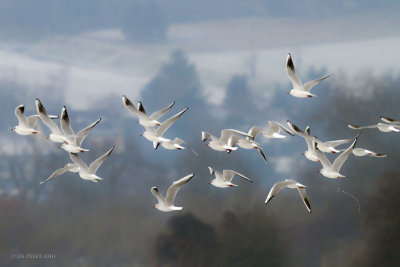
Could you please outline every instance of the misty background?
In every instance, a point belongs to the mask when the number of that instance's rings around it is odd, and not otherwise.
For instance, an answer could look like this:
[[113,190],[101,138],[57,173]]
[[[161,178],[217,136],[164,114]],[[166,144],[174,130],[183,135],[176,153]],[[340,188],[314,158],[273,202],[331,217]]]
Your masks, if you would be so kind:
[[[321,1],[211,0],[136,0],[102,1],[0,0],[0,156],[0,262],[2,266],[331,266],[398,266],[400,262],[399,167],[399,134],[364,130],[357,143],[359,147],[390,155],[386,158],[349,156],[341,171],[346,177],[339,180],[328,179],[317,173],[321,164],[308,161],[302,154],[307,149],[304,140],[297,136],[271,140],[258,139],[268,159],[267,166],[256,151],[239,149],[231,154],[210,150],[201,141],[201,130],[218,135],[223,127],[246,131],[255,125],[267,127],[268,119],[284,123],[289,119],[303,130],[309,124],[312,134],[325,141],[354,137],[358,133],[346,127],[347,123],[363,125],[376,124],[382,115],[399,119],[400,79],[400,22],[398,1]],[[84,141],[84,147],[91,150],[81,155],[87,164],[115,145],[115,150],[97,172],[104,180],[98,183],[82,180],[76,173],[68,173],[40,185],[53,171],[70,162],[68,154],[46,139],[49,132],[45,126],[37,125],[46,134],[35,136],[19,136],[9,130],[18,123],[13,111],[17,105],[24,104],[26,116],[35,113],[34,99],[39,97],[49,113],[58,115],[63,105],[67,105],[73,129],[77,131],[102,116],[101,121]],[[178,151],[153,148],[152,144],[140,136],[144,130],[124,107],[121,100],[123,93],[133,102],[142,101],[148,114],[177,101],[165,119],[185,108],[190,108],[166,133],[168,138],[181,137],[200,155],[196,159],[189,149]],[[292,88],[284,70],[287,52],[291,54],[297,71],[303,81],[334,73],[314,88],[317,98],[299,99],[285,94]],[[183,207],[182,212],[163,213],[153,208],[156,201],[149,189],[156,185],[164,193],[171,182],[192,172],[196,175],[177,195],[176,204]],[[207,184],[212,178],[206,166],[219,170],[231,168],[253,179],[253,183],[237,180],[239,187],[223,190]],[[288,178],[295,179],[306,186],[313,213],[308,213],[296,190],[285,189],[266,206],[264,201],[273,183]],[[13,259],[16,254],[55,254],[55,259]]]

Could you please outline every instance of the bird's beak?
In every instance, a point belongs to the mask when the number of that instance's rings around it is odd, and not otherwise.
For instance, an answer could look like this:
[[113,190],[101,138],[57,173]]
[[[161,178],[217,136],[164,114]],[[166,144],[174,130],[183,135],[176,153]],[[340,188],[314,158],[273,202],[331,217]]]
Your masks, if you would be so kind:
[[13,129],[15,128],[11,128],[11,131],[15,130]]
[[288,95],[290,95],[290,92],[287,92]]

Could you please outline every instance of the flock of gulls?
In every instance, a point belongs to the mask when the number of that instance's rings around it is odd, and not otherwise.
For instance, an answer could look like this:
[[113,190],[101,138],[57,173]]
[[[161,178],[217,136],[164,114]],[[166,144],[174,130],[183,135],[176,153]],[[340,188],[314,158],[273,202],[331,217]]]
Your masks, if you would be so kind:
[[[328,178],[337,179],[346,176],[340,173],[341,168],[351,153],[356,156],[386,157],[388,154],[382,154],[361,148],[355,148],[360,133],[353,137],[348,139],[329,141],[323,141],[311,135],[309,125],[303,130],[288,120],[286,126],[274,121],[269,121],[269,127],[265,128],[257,126],[250,128],[247,133],[233,129],[222,129],[219,137],[204,131],[201,132],[201,139],[211,149],[231,153],[239,148],[248,149],[256,149],[266,164],[267,159],[259,143],[254,140],[258,138],[279,139],[286,138],[286,133],[293,136],[297,135],[305,139],[307,150],[303,154],[308,160],[321,163],[322,168],[317,172]],[[60,148],[68,152],[71,162],[56,170],[45,180],[41,184],[67,172],[77,172],[82,179],[97,182],[103,179],[95,174],[100,166],[110,155],[114,147],[88,165],[78,155],[89,150],[82,147],[82,143],[91,130],[100,122],[100,118],[76,133],[72,129],[66,106],[62,107],[61,116],[49,115],[40,100],[35,99],[37,114],[26,117],[24,113],[24,105],[16,106],[15,113],[19,124],[10,130],[20,135],[41,134],[35,127],[40,119],[51,131],[48,139],[53,142],[61,143]],[[138,123],[146,130],[140,135],[152,143],[155,150],[161,145],[163,148],[171,150],[175,149],[180,150],[188,147],[197,158],[198,154],[182,139],[178,137],[171,139],[164,136],[165,132],[189,109],[186,108],[164,121],[159,120],[174,106],[174,101],[166,107],[149,115],[145,111],[143,104],[139,102],[136,107],[126,96],[122,96],[122,102],[126,109],[138,119]],[[193,173],[174,182],[167,190],[165,196],[160,193],[157,187],[152,187],[151,192],[158,201],[154,208],[164,212],[182,210],[182,207],[174,206],[174,199],[180,188],[194,177]],[[294,88],[287,94],[302,98],[316,96],[309,91],[323,80],[331,76],[331,74],[302,84],[297,74],[290,54],[288,54],[286,62],[286,72]],[[274,184],[270,190],[265,201],[266,204],[284,188],[297,189],[308,211],[311,212],[311,206],[305,190],[306,186],[292,179],[286,179]],[[209,166],[210,174],[216,177],[208,183],[219,188],[237,187],[232,181],[235,175],[252,183],[251,179],[240,173],[233,170],[225,170],[221,172]],[[376,128],[383,132],[400,132],[400,121],[385,117],[381,117],[382,122],[373,125],[363,126],[348,124],[349,128],[356,130],[371,128]],[[326,153],[335,153],[339,154],[332,163],[327,157]],[[336,147],[351,143],[346,149]],[[55,122],[59,119],[59,125]]]

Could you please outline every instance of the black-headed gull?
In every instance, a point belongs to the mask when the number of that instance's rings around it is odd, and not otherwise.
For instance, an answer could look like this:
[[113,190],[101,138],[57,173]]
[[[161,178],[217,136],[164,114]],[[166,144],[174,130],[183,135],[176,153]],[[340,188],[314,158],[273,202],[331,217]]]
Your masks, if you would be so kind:
[[335,159],[333,163],[331,163],[324,153],[320,151],[317,148],[316,152],[318,159],[322,165],[322,169],[317,172],[320,173],[324,176],[328,178],[333,178],[333,179],[337,178],[346,177],[345,176],[339,173],[340,169],[349,156],[352,152],[357,141],[357,138],[355,138],[354,142],[343,152]]
[[378,128],[381,132],[400,132],[400,125],[395,124],[377,123],[377,124],[365,126],[360,126],[352,124],[348,124],[347,126],[351,129],[357,130],[368,129]]
[[223,129],[222,131],[221,129],[221,134],[220,138],[217,137],[207,132],[203,131],[201,132],[202,134],[202,141],[204,142],[209,139],[211,140],[205,145],[208,146],[214,150],[219,151],[226,151],[229,153],[232,151],[237,150],[237,147],[231,146],[228,142],[231,137],[236,134],[251,138],[253,137],[244,132],[232,129]]
[[126,108],[136,116],[137,116],[139,120],[139,124],[140,124],[145,127],[154,126],[159,126],[162,124],[157,120],[160,118],[168,111],[172,108],[171,107],[175,104],[175,101],[174,101],[164,109],[157,111],[148,116],[145,111],[142,103],[140,101],[137,108],[134,105],[124,94],[122,98],[123,103]]
[[166,212],[181,210],[184,208],[182,207],[176,207],[174,204],[174,200],[176,196],[176,195],[182,186],[190,180],[194,175],[194,173],[192,173],[172,183],[172,185],[168,188],[167,193],[165,198],[158,190],[156,186],[151,188],[151,192],[155,197],[158,201],[158,203],[153,207],[161,211]]
[[[22,135],[28,135],[41,133],[35,129],[34,129],[36,125],[40,118],[38,115],[32,115],[27,117],[23,114],[25,109],[23,104],[18,106],[17,106],[15,110],[15,114],[18,120],[18,125],[12,128],[11,131],[15,131],[17,134]],[[52,119],[58,118],[58,116],[50,116],[51,120]]]
[[109,157],[114,148],[113,147],[100,157],[93,161],[88,167],[81,159],[78,154],[74,153],[70,153],[70,158],[75,163],[69,163],[65,165],[61,168],[55,171],[45,180],[40,183],[41,184],[54,178],[68,171],[71,172],[78,172],[80,177],[85,180],[89,180],[94,182],[98,182],[98,180],[102,180],[102,178],[98,177],[96,173],[98,169],[104,161],[105,159]]
[[267,162],[267,160],[265,155],[260,145],[254,141],[250,139],[247,139],[243,137],[236,135],[231,135],[231,136],[228,141],[228,146],[232,147],[236,147],[234,146],[237,145],[242,148],[247,149],[257,149],[260,154],[265,162],[266,164]]
[[88,126],[79,131],[77,134],[72,130],[66,106],[63,106],[60,121],[61,129],[64,135],[68,140],[69,141],[65,142],[61,145],[59,147],[71,153],[77,153],[86,151],[90,151],[87,149],[81,148],[81,145],[83,141],[89,133],[92,128],[98,124],[101,120],[101,118],[100,118]]
[[250,182],[252,182],[252,180],[245,176],[244,175],[232,170],[223,170],[223,172],[222,173],[216,170],[211,167],[208,167],[211,175],[215,175],[215,179],[208,183],[216,187],[223,188],[238,186],[238,185],[232,183],[232,180],[235,175],[237,175],[242,178]]
[[269,192],[269,193],[265,201],[265,205],[266,204],[285,187],[294,189],[297,188],[300,195],[308,211],[311,213],[311,207],[305,190],[306,186],[303,185],[292,179],[286,179],[283,181],[275,183]]
[[283,138],[287,137],[285,135],[281,135],[280,132],[281,129],[287,133],[293,136],[294,136],[294,133],[280,123],[273,121],[268,121],[269,125],[269,128],[267,129],[258,126],[254,126],[248,131],[248,135],[253,136],[253,138],[248,137],[247,139],[251,139],[254,140],[258,134],[262,133],[262,135],[266,138]]
[[[310,138],[317,143],[316,144],[316,145],[320,151],[327,153],[337,153],[341,151],[337,149],[334,147],[341,145],[354,141],[355,138],[359,136],[359,134],[356,136],[352,138],[339,140],[329,141],[324,142],[320,140],[315,137],[311,137],[310,133],[310,129],[308,125],[305,132],[304,132],[298,128],[298,127],[288,120],[287,123],[292,130],[297,134],[302,137],[306,139],[307,143],[308,147],[309,146]],[[308,152],[309,150],[310,152],[310,146],[309,148]]]
[[304,98],[305,97],[312,97],[317,95],[315,95],[310,93],[310,90],[316,85],[323,80],[327,78],[333,74],[331,74],[327,75],[318,79],[313,80],[309,81],[303,85],[300,79],[297,74],[296,75],[295,69],[290,53],[289,53],[287,57],[286,64],[286,68],[287,74],[293,86],[293,89],[287,94],[290,94],[296,97]]
[[188,108],[185,108],[185,109],[166,120],[156,129],[152,126],[148,126],[144,128],[147,130],[140,135],[144,137],[149,141],[153,142],[153,146],[156,150],[160,144],[164,141],[168,142],[172,140],[164,137],[163,136],[163,135],[168,128],[171,127],[174,122],[184,113],[185,113]]
[[183,139],[177,137],[173,140],[165,141],[161,142],[161,146],[165,148],[165,149],[174,150],[176,149],[179,150],[185,149],[185,147],[181,145],[184,144],[189,147],[190,150],[194,153],[197,158],[198,156],[198,154],[187,144],[186,143]]
[[67,142],[68,144],[68,139],[64,136],[60,129],[52,119],[48,115],[46,110],[39,99],[36,99],[35,104],[36,102],[36,108],[39,116],[42,122],[51,130],[51,134],[48,138],[52,141],[58,143],[62,143]]

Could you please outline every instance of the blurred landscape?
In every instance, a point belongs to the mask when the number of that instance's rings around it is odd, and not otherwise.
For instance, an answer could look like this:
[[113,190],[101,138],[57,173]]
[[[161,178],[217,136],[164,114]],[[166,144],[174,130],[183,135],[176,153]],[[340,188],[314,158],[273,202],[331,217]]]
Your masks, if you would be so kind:
[[[369,125],[377,123],[381,115],[400,119],[400,55],[400,19],[397,15],[400,5],[397,1],[334,1],[322,4],[318,1],[210,1],[156,0],[82,1],[19,0],[0,2],[0,125],[0,266],[398,266],[400,262],[399,168],[400,150],[399,134],[383,133],[375,129],[362,131],[356,146],[388,154],[387,158],[357,157],[351,155],[341,170],[346,177],[339,180],[328,179],[317,173],[321,164],[308,161],[302,154],[307,148],[303,139],[298,136],[267,140],[259,139],[268,160],[267,166],[256,151],[239,149],[229,154],[211,150],[201,142],[201,130],[218,135],[223,128],[232,128],[246,132],[254,125],[267,127],[269,119],[283,123],[289,119],[303,130],[309,124],[312,134],[323,140],[333,140],[354,137],[357,133],[345,124]],[[59,115],[63,105],[67,105],[73,129],[78,131],[100,117],[102,121],[94,128],[82,145],[90,150],[81,156],[88,164],[115,145],[115,149],[99,170],[98,175],[105,180],[98,183],[83,180],[75,173],[67,173],[43,184],[38,184],[54,171],[70,161],[68,154],[46,138],[49,133],[45,125],[38,126],[43,135],[19,136],[9,130],[18,123],[13,111],[18,104],[25,104],[25,115],[36,114],[34,99],[39,97],[49,113]],[[156,149],[140,135],[144,130],[124,107],[121,100],[123,93],[134,102],[142,101],[147,112],[150,113],[177,101],[165,119],[188,107],[188,111],[165,133],[168,138],[180,137],[197,151],[198,159],[188,149],[180,151]],[[292,88],[284,70],[287,52],[292,54],[296,69],[303,82],[333,72],[331,76],[312,89],[318,98],[300,99],[285,94]],[[196,176],[177,194],[176,203],[184,208],[182,212],[163,213],[153,208],[156,201],[149,189],[156,185],[164,193],[171,182],[193,172]],[[310,215],[295,190],[285,189],[266,206],[264,201],[274,182],[290,178],[306,185],[312,209]],[[207,184],[212,179],[207,166],[218,170],[233,169],[253,179],[254,183],[238,180],[239,187],[224,190]],[[55,259],[14,259],[15,254],[55,254]]]

